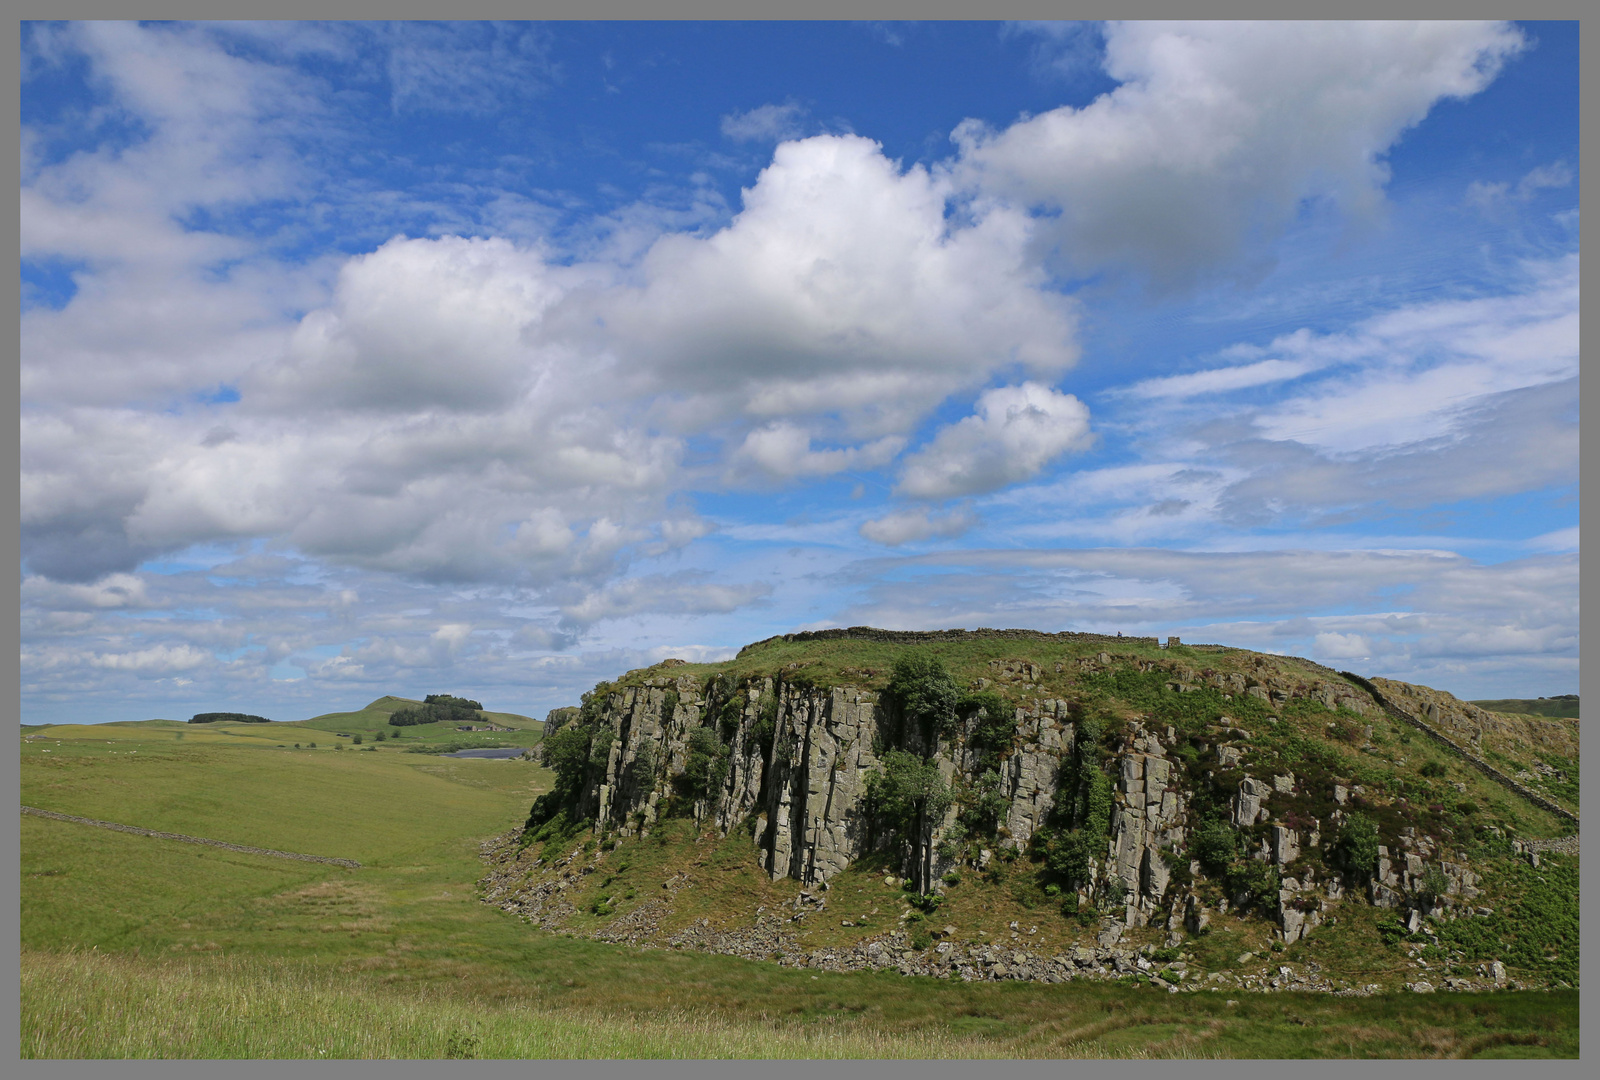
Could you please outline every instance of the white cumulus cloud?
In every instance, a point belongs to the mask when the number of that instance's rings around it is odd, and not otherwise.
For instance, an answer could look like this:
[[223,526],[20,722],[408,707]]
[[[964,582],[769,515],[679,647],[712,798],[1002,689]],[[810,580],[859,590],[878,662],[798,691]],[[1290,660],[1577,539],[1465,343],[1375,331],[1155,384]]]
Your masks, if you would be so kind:
[[920,498],[943,498],[989,491],[1036,476],[1049,463],[1067,451],[1089,445],[1089,409],[1075,397],[1030,381],[1020,385],[992,389],[979,396],[975,414],[941,430],[929,445],[907,459],[897,491]]
[[1520,32],[1502,23],[1304,22],[1128,22],[1106,26],[1104,70],[1121,84],[1082,109],[1063,105],[996,132],[970,120],[956,131],[963,152],[959,170],[973,187],[1058,212],[1056,235],[1066,259],[1083,270],[1114,265],[1148,275],[1164,285],[1182,285],[1266,252],[1247,248],[1251,241],[1273,239],[1292,222],[1303,198],[1329,197],[1359,215],[1376,210],[1388,175],[1382,156],[1405,130],[1419,122],[1439,100],[1474,95],[1491,81],[1505,60],[1525,46]]

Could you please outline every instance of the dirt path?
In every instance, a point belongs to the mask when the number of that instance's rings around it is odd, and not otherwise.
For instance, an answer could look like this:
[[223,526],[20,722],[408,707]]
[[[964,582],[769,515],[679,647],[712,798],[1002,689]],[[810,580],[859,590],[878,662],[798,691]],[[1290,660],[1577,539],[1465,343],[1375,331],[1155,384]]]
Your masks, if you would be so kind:
[[58,820],[90,825],[127,833],[216,847],[232,851],[341,866],[353,869],[359,869],[361,864],[354,860],[280,851],[230,843],[217,840],[153,830],[49,811],[24,805],[21,809],[23,813]]

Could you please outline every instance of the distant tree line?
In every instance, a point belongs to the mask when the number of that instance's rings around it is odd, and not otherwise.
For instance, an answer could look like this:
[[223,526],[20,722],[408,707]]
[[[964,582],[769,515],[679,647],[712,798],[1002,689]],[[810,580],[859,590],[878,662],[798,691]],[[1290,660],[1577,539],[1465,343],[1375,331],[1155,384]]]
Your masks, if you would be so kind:
[[478,713],[483,707],[480,702],[447,694],[430,694],[425,697],[423,704],[398,710],[390,716],[388,724],[398,727],[447,722],[468,723],[478,720]]
[[195,714],[187,723],[194,724],[199,724],[219,722],[257,723],[271,723],[270,719],[262,716],[232,712],[209,712]]

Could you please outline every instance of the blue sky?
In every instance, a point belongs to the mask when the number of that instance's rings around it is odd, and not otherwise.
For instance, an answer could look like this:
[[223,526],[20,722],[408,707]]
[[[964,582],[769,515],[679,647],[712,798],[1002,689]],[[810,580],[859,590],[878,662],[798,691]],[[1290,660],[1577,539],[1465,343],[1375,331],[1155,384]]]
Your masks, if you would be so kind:
[[24,722],[123,720],[232,708],[290,720],[396,693],[455,692],[537,716],[600,680],[668,656],[714,660],[773,633],[829,626],[1014,626],[1167,635],[1298,655],[1482,698],[1578,691],[1578,69],[1576,24],[92,24],[22,26],[22,710]]

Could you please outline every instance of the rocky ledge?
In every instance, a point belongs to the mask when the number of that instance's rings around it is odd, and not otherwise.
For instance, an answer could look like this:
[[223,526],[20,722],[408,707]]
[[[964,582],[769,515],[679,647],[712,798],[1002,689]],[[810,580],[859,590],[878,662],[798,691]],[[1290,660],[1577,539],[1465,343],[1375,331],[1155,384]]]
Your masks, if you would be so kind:
[[[671,912],[673,897],[693,880],[681,873],[663,882],[660,893],[584,937],[637,947],[686,949],[819,971],[895,970],[901,975],[977,981],[1025,981],[1046,982],[1135,980],[1174,994],[1213,991],[1328,993],[1337,996],[1364,996],[1384,992],[1380,984],[1356,984],[1326,972],[1313,962],[1301,965],[1278,963],[1270,955],[1242,954],[1231,971],[1204,973],[1184,961],[1157,962],[1154,946],[1133,947],[1119,944],[1120,925],[1108,924],[1099,945],[1047,950],[1030,944],[1033,929],[1014,924],[1009,941],[957,941],[958,928],[949,925],[935,932],[936,942],[927,948],[913,948],[909,934],[901,929],[869,937],[847,948],[807,948],[790,932],[796,918],[765,910],[757,911],[754,925],[742,927],[715,926],[707,918],[677,929],[663,929],[660,922]],[[513,831],[483,845],[482,853],[491,870],[479,883],[481,899],[548,931],[578,935],[567,923],[578,911],[567,896],[598,865],[600,853],[586,854],[580,846],[562,859],[525,864],[514,858],[519,832]],[[1404,985],[1413,992],[1519,989],[1496,963],[1483,971],[1479,979],[1445,977],[1437,987],[1424,979]]]

